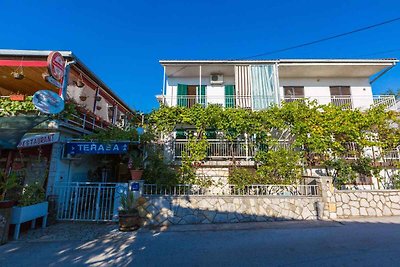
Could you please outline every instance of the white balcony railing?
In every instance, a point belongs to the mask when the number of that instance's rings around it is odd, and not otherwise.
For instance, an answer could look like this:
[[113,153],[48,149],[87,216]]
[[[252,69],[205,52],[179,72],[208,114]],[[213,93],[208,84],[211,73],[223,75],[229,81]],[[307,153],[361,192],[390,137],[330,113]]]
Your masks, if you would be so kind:
[[[260,109],[260,107],[267,107],[274,103],[274,97],[263,97],[236,95],[217,95],[197,96],[193,95],[173,96],[163,95],[165,96],[158,96],[159,103],[169,106],[176,106],[191,107],[197,104],[204,106],[212,104],[219,105],[223,107],[245,108],[252,109]],[[316,100],[320,104],[327,104],[331,103],[335,105],[347,107],[351,109],[360,108],[362,109],[367,108],[373,105],[384,105],[388,108],[394,107],[396,104],[395,96],[391,95],[358,96],[346,96],[318,96],[296,97],[289,97],[287,96],[283,97],[282,101],[290,102],[303,99]]]
[[[212,139],[208,139],[207,157],[215,159],[233,158],[242,159],[248,159],[254,157],[255,153],[255,148],[253,142],[247,142],[244,140],[240,140],[232,142],[226,140]],[[176,139],[174,146],[175,158],[182,158],[182,152],[190,153],[187,146],[189,141],[185,140],[182,140]]]

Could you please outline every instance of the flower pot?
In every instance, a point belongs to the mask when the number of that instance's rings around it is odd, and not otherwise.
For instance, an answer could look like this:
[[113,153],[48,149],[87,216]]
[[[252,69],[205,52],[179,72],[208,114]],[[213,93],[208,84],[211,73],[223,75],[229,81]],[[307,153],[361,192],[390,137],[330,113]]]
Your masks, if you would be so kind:
[[119,213],[119,230],[124,232],[137,230],[141,225],[141,219],[138,213],[136,214],[125,214]]
[[96,106],[97,111],[98,110],[101,110],[103,108],[100,106]]
[[20,80],[24,79],[24,75],[21,73],[17,72],[13,72],[12,74],[14,78],[15,79]]
[[80,88],[84,87],[85,83],[84,85],[83,81],[79,80],[76,82],[76,86],[79,88]]
[[25,95],[16,94],[14,95],[10,95],[10,100],[15,101],[24,101],[25,99]]
[[131,175],[131,179],[134,180],[139,180],[141,179],[143,174],[143,170],[130,170]]
[[81,101],[86,101],[87,97],[88,96],[81,96],[79,97]]
[[96,96],[95,100],[96,98],[96,101],[101,101],[102,97],[100,96]]
[[11,223],[14,224],[18,224],[32,220],[40,217],[47,216],[48,210],[48,202],[46,201],[47,202],[43,202],[36,204],[33,205],[20,207],[16,206],[12,208],[12,212]]

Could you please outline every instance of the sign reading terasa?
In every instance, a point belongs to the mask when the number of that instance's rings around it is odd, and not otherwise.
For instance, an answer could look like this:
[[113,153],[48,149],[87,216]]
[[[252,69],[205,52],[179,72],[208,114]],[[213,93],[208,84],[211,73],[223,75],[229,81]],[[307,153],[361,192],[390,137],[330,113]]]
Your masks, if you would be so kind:
[[71,142],[66,144],[66,148],[67,154],[75,155],[78,154],[123,154],[127,153],[128,149],[129,142],[116,142],[106,143],[86,142]]

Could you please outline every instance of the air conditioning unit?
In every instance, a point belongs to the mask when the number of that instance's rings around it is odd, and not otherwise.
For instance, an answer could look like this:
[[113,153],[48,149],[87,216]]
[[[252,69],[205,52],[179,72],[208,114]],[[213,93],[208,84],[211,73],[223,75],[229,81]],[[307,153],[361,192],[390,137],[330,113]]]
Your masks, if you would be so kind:
[[221,74],[211,74],[210,77],[210,84],[223,84],[223,75]]

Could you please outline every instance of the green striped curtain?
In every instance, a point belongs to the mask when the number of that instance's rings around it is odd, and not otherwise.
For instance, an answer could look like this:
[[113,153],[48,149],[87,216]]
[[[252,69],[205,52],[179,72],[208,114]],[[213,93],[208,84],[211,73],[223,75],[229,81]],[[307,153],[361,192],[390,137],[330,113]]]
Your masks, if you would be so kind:
[[207,105],[206,104],[206,86],[204,85],[203,84],[200,88],[200,90],[198,86],[197,97],[197,103],[202,105],[203,106]]
[[178,84],[177,93],[177,106],[186,107],[188,106],[188,101],[187,96],[188,92],[187,85],[183,84]]
[[234,107],[235,107],[235,99],[234,94],[235,96],[235,89],[234,85],[225,85],[225,107],[229,108]]

